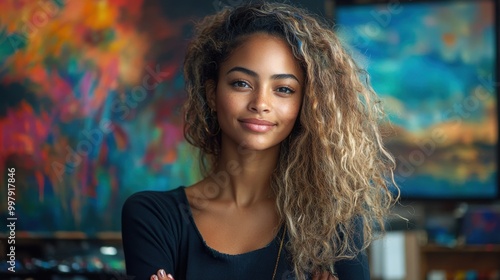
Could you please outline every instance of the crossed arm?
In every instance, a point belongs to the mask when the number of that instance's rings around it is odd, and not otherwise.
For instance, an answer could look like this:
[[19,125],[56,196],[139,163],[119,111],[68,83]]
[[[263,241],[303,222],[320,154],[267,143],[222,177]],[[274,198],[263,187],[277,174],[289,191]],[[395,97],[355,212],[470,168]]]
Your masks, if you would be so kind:
[[[156,274],[151,275],[150,280],[175,280],[171,274],[167,274],[164,269],[159,269]],[[335,275],[328,272],[322,272],[324,273],[319,273],[315,274],[312,280],[339,280],[339,278]]]

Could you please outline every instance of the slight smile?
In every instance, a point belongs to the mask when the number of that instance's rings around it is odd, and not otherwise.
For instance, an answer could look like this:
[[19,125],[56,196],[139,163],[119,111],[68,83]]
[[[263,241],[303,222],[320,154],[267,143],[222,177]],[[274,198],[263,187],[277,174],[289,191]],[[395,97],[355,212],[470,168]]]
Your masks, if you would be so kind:
[[241,122],[243,127],[253,132],[266,132],[271,130],[277,124],[264,120],[262,120],[251,118],[247,119],[240,119],[239,122]]

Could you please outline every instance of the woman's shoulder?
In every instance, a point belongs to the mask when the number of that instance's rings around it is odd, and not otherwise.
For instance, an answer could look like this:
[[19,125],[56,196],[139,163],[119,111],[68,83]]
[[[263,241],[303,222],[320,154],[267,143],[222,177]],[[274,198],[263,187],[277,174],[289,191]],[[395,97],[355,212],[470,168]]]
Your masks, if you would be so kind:
[[144,190],[136,192],[130,195],[126,200],[126,203],[130,201],[135,202],[140,201],[138,202],[146,201],[150,202],[154,201],[158,202],[164,200],[179,200],[177,201],[183,200],[183,193],[185,188],[184,186],[180,186],[174,189],[162,191],[154,190]]
[[129,196],[125,201],[122,207],[121,217],[122,227],[122,235],[127,244],[137,245],[139,249],[143,246],[158,246],[160,245],[164,249],[173,244],[178,244],[188,232],[189,216],[183,201],[183,188],[181,187],[172,190],[160,191],[146,190],[137,192]]
[[187,204],[186,197],[184,191],[185,186],[181,186],[175,189],[163,191],[149,190],[145,190],[134,193],[126,199],[123,205],[123,212],[139,215],[148,213],[163,215],[167,213],[172,214],[178,213],[184,209],[183,205]]

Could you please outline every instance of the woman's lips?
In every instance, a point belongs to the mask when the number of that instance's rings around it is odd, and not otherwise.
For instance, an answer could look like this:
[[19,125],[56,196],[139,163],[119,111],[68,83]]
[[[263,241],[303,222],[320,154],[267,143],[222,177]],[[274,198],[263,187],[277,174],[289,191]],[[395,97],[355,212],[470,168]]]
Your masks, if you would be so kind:
[[255,132],[266,132],[272,130],[275,125],[276,124],[268,121],[256,119],[242,119],[240,120],[239,120],[243,127],[247,129],[248,130]]

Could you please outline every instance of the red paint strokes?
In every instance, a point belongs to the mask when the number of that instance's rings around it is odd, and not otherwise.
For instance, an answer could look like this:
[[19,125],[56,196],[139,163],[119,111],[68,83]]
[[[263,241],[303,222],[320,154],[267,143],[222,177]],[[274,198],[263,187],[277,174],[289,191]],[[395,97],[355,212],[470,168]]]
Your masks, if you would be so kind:
[[12,153],[23,153],[32,155],[36,158],[40,158],[40,148],[45,142],[46,137],[48,136],[51,124],[46,114],[39,116],[34,113],[32,106],[23,101],[15,108],[9,108],[7,111],[7,116],[0,119],[0,156]]
[[119,184],[118,184],[116,168],[113,165],[109,170],[110,174],[109,177],[110,181],[111,191],[112,193],[116,193],[119,189]]
[[42,172],[38,170],[36,171],[35,172],[35,178],[37,182],[38,186],[39,200],[40,202],[44,202],[44,176]]
[[183,134],[182,129],[179,128],[179,127],[169,123],[164,123],[160,125],[160,128],[162,132],[161,141],[162,149],[170,150],[175,148],[183,139]]

